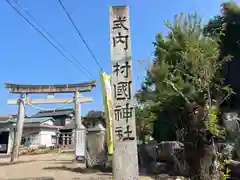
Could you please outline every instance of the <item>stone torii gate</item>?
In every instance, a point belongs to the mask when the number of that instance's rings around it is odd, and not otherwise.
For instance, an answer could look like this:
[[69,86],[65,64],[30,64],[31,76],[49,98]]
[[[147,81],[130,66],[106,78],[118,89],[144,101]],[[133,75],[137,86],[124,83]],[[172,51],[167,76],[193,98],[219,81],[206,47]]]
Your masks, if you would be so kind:
[[[5,87],[8,89],[9,93],[20,94],[20,98],[16,99],[8,100],[8,104],[13,105],[18,104],[17,126],[14,134],[14,138],[11,156],[11,162],[14,162],[18,160],[18,158],[23,129],[24,122],[25,116],[25,104],[55,104],[74,103],[75,107],[75,113],[76,131],[75,138],[76,136],[75,145],[75,155],[78,156],[85,162],[85,142],[84,137],[86,133],[84,126],[82,126],[80,106],[80,103],[91,102],[93,99],[89,97],[80,97],[80,93],[85,92],[91,92],[92,88],[96,86],[96,80],[91,82],[79,83],[75,84],[53,85],[26,85],[18,84],[4,83]],[[74,93],[74,98],[49,98],[35,99],[27,98],[27,95],[32,94],[54,94],[57,93]]]

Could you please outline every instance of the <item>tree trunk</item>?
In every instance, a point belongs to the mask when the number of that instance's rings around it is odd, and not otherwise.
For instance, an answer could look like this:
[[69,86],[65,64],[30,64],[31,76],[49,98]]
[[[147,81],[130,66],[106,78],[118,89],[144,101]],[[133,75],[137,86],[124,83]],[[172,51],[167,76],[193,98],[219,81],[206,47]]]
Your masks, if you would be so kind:
[[187,132],[185,132],[184,143],[184,148],[186,161],[188,164],[190,169],[189,170],[189,176],[191,180],[212,180],[214,176],[214,169],[213,171],[215,156],[216,158],[215,146],[213,142],[213,138],[212,134],[208,131],[203,129],[194,129],[196,130],[191,130]]

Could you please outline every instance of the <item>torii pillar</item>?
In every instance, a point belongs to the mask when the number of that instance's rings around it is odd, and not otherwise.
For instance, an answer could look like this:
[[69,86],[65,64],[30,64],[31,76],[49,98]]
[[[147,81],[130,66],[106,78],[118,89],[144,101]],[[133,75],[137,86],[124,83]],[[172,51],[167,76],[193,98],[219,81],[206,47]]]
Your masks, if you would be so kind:
[[[65,103],[74,102],[75,106],[75,116],[76,126],[75,155],[82,157],[85,163],[85,146],[86,148],[85,141],[85,136],[86,132],[82,125],[81,118],[80,103],[90,102],[94,99],[87,97],[80,97],[80,92],[91,92],[92,88],[96,86],[96,82],[95,81],[89,82],[73,84],[57,85],[30,85],[14,84],[6,83],[4,84],[10,93],[20,94],[20,98],[17,100],[8,100],[8,104],[14,105],[18,104],[19,106],[17,122],[17,126],[14,135],[14,142],[12,151],[11,156],[11,162],[15,162],[18,158],[23,129],[25,114],[25,103],[32,104],[52,104],[61,103],[61,104]],[[26,98],[25,94],[54,94],[56,93],[75,93],[75,96],[72,98],[55,98],[47,99],[49,98],[39,99],[34,99]]]

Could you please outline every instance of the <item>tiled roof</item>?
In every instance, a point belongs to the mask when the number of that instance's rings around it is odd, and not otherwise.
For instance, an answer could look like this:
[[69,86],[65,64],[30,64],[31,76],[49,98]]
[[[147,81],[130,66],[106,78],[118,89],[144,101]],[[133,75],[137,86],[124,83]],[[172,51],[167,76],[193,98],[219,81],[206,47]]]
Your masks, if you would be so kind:
[[33,118],[48,117],[52,117],[54,118],[56,116],[60,116],[72,114],[74,113],[74,110],[72,109],[61,109],[63,110],[49,111],[41,111],[30,117]]
[[[54,119],[50,117],[45,117],[47,118],[44,117],[42,118],[25,118],[24,123],[42,123],[49,120],[53,120],[54,122]],[[11,122],[14,123],[18,120],[15,118],[13,119],[8,119],[7,122]]]
[[6,117],[0,117],[0,122],[5,121],[6,121],[10,118]]
[[17,116],[15,115],[7,114],[3,114],[1,115],[0,116],[0,121],[5,121],[11,118],[15,118]]

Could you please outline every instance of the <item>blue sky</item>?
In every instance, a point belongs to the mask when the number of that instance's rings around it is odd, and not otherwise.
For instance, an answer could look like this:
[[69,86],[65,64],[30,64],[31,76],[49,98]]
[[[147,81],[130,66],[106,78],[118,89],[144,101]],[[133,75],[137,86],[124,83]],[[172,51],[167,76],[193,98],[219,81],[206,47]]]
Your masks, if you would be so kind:
[[[166,34],[167,30],[164,26],[164,20],[172,19],[175,14],[182,13],[192,13],[197,11],[202,18],[206,21],[218,13],[222,1],[218,0],[150,0],[146,1],[136,0],[87,0],[83,1],[77,0],[63,0],[63,3],[70,13],[80,31],[99,61],[103,69],[109,74],[110,70],[109,20],[109,6],[118,5],[129,5],[130,9],[130,15],[132,46],[134,87],[134,91],[138,89],[141,81],[144,75],[144,68],[148,63],[152,56],[153,48],[152,43],[157,32],[162,32]],[[17,113],[17,107],[12,105],[7,105],[7,98],[16,98],[17,96],[9,94],[2,84],[6,82],[28,84],[65,84],[89,81],[86,76],[79,71],[71,64],[48,42],[34,29],[26,22],[3,0],[0,3],[0,41],[1,53],[0,60],[1,64],[0,69],[0,114]],[[32,16],[74,56],[87,68],[89,72],[95,76],[97,81],[97,86],[92,92],[82,94],[85,96],[90,96],[94,98],[94,102],[88,103],[82,105],[82,113],[85,114],[90,110],[99,110],[103,109],[101,90],[99,79],[99,68],[84,45],[62,10],[57,0],[17,0]],[[38,107],[47,108],[62,107],[62,105],[52,106],[46,105],[42,105]],[[31,114],[37,111],[27,106],[27,113]],[[145,60],[140,67],[137,62],[138,58]],[[45,97],[35,95],[34,97]]]

